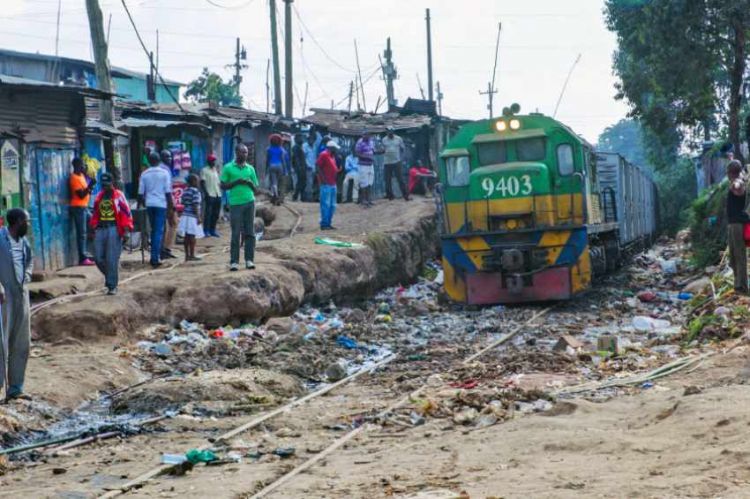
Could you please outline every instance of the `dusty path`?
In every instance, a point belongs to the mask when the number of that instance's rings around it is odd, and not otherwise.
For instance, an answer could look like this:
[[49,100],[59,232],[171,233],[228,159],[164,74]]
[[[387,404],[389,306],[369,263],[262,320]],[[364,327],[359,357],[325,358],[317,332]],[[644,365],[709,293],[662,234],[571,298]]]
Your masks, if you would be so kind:
[[[96,341],[55,346],[42,345],[32,363],[30,388],[51,406],[46,417],[39,403],[0,408],[0,422],[18,421],[44,428],[46,418],[60,418],[57,407],[74,407],[84,399],[94,399],[97,391],[115,389],[164,372],[168,375],[115,396],[111,408],[133,421],[176,407],[179,415],[152,425],[152,431],[95,443],[60,453],[25,456],[0,477],[0,497],[94,497],[119,488],[158,466],[163,453],[181,454],[192,448],[213,447],[220,457],[239,456],[241,461],[217,466],[198,465],[183,476],[159,475],[126,493],[134,497],[250,497],[317,456],[357,427],[365,431],[267,495],[274,498],[471,497],[744,497],[750,474],[746,438],[750,397],[743,386],[749,376],[750,347],[735,340],[694,369],[655,382],[653,386],[612,389],[545,401],[561,387],[603,378],[645,372],[681,356],[715,349],[680,350],[679,342],[635,331],[627,326],[635,315],[652,315],[680,322],[685,307],[675,303],[641,303],[627,293],[645,288],[674,289],[674,278],[664,278],[650,267],[635,267],[616,276],[574,302],[557,306],[539,323],[523,327],[516,338],[466,366],[461,361],[525,322],[538,308],[456,310],[439,306],[430,276],[411,289],[391,289],[372,301],[349,308],[305,309],[273,337],[265,336],[247,347],[247,360],[230,369],[204,362],[226,357],[223,349],[183,362],[176,353],[162,358],[133,345],[141,337],[157,342],[163,332],[145,330],[137,336],[103,335]],[[339,342],[342,334],[362,345],[386,346],[399,357],[378,370],[218,444],[216,437],[307,393],[309,380],[322,377],[329,359],[342,358],[357,365],[365,359]],[[578,358],[551,350],[563,332],[589,342],[603,331],[615,331],[625,347],[621,356],[600,364],[585,355]],[[337,251],[313,246],[306,239],[313,214],[307,213],[300,238],[266,243],[261,253],[268,266],[291,246],[297,251]],[[367,241],[368,234],[357,233],[358,221],[344,216],[340,239]],[[403,203],[384,206],[391,224],[407,224],[415,215],[404,214]],[[419,388],[419,395],[386,415],[383,410]],[[196,266],[218,271],[223,264],[217,256]],[[284,459],[273,452],[293,453]]]

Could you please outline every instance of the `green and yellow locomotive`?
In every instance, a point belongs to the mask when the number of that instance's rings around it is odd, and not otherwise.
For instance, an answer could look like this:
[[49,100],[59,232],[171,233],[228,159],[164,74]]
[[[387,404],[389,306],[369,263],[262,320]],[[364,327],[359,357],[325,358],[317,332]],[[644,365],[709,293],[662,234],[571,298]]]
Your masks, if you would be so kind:
[[[515,105],[499,118],[469,123],[461,127],[442,152],[439,170],[441,243],[445,290],[452,300],[469,304],[494,304],[568,299],[589,287],[594,274],[602,274],[615,267],[623,246],[650,239],[656,231],[656,190],[649,176],[617,155],[600,162],[609,182],[600,185],[597,155],[592,146],[562,123],[542,114],[516,115],[519,106]],[[644,222],[629,233],[630,241],[623,240],[619,226],[631,219]]]

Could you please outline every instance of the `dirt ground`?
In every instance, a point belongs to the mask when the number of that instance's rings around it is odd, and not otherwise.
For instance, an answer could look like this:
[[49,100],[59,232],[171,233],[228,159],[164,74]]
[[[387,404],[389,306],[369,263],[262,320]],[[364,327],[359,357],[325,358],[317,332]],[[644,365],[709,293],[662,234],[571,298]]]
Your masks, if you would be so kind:
[[[635,259],[634,263],[573,302],[555,305],[535,322],[526,323],[542,306],[460,309],[439,300],[440,270],[430,264],[413,273],[415,284],[347,297],[332,293],[320,301],[322,284],[306,288],[301,307],[289,319],[228,325],[181,323],[165,319],[133,331],[85,336],[64,333],[35,345],[29,370],[29,390],[37,399],[0,407],[0,424],[6,446],[95,427],[100,431],[117,428],[120,436],[67,450],[41,449],[0,461],[0,497],[89,498],[114,490],[158,466],[164,454],[182,455],[189,449],[209,447],[226,463],[211,466],[200,464],[181,474],[162,474],[126,492],[132,497],[252,497],[310,459],[321,459],[263,497],[335,498],[662,497],[746,497],[750,474],[750,446],[744,437],[750,424],[750,396],[744,386],[750,378],[750,337],[733,323],[710,322],[719,341],[702,343],[686,338],[678,326],[707,305],[674,297],[696,273],[688,268],[674,275],[659,270],[660,261],[680,253],[668,244]],[[343,207],[336,239],[366,243],[372,252],[400,240],[402,231],[430,209],[429,199],[416,204],[381,203],[364,223],[357,206]],[[303,213],[299,236],[261,243],[259,263],[270,268],[294,250],[312,259],[342,251],[310,244],[316,218],[311,206],[292,205]],[[688,355],[712,355],[671,376],[614,388],[564,394],[566,388],[645,373]],[[226,254],[214,254],[199,263],[132,280],[124,288],[157,289],[190,267],[207,281],[232,278],[224,269]],[[218,436],[379,360],[384,366],[223,441]],[[633,327],[636,316],[667,320],[671,327],[643,331]],[[609,334],[617,336],[621,351],[615,356],[602,352],[597,340]],[[515,330],[514,338],[469,363],[463,360]],[[329,290],[352,276],[319,267]],[[561,334],[571,335],[584,345],[576,352],[555,349]],[[275,220],[279,238],[299,219],[289,210]],[[76,302],[49,307],[49,312],[76,303],[80,309],[98,305],[104,297],[91,295]],[[372,255],[377,272],[409,268]],[[373,290],[404,275],[368,278]],[[137,422],[161,413],[171,416],[139,429]],[[337,449],[329,447],[354,430],[360,433]],[[720,327],[734,330],[730,338],[718,335]],[[735,302],[734,314],[743,317],[741,302]]]

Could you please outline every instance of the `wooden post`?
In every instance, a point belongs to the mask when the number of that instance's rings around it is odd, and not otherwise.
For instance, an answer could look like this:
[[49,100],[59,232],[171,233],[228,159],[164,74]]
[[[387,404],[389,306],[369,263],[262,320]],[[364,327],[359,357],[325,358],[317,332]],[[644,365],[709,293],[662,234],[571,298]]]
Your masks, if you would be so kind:
[[294,102],[293,89],[293,70],[292,47],[292,4],[293,0],[284,0],[285,6],[285,117],[289,119],[293,118],[293,106]]
[[282,115],[281,90],[279,59],[277,32],[276,9],[276,0],[269,0],[270,12],[271,37],[272,47],[272,53],[274,77],[274,113],[277,115]]

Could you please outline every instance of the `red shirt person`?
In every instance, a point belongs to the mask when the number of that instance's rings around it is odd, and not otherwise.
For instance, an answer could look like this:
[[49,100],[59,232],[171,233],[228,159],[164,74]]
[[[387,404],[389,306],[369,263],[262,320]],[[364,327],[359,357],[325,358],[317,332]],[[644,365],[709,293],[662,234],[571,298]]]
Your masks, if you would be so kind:
[[116,295],[119,278],[119,263],[123,240],[127,231],[133,231],[133,220],[128,202],[124,194],[114,187],[112,176],[108,173],[102,173],[101,178],[101,185],[102,189],[95,201],[93,215],[90,221],[90,226],[95,232],[94,244],[95,248],[95,261],[98,268],[105,275],[105,283],[109,295]]
[[335,141],[331,140],[326,145],[326,150],[321,153],[316,161],[317,175],[320,187],[320,209],[321,213],[320,226],[321,230],[336,230],[332,225],[332,219],[336,209],[337,185],[337,176],[341,169],[338,165],[336,159],[336,153],[339,149],[339,145]]

